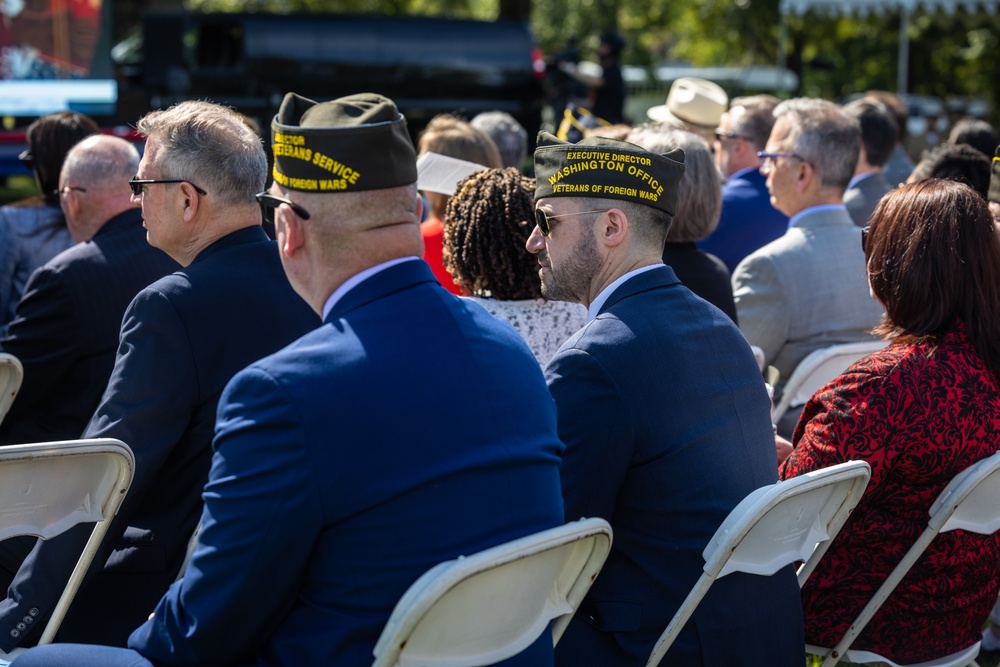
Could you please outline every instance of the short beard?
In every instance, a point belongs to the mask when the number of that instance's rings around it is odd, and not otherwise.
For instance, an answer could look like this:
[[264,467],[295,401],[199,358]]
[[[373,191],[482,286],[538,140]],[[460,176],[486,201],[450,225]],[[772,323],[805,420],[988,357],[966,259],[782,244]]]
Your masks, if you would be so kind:
[[574,249],[573,255],[564,262],[557,272],[549,265],[548,281],[542,277],[541,292],[544,298],[551,301],[564,301],[588,305],[590,297],[589,291],[594,277],[600,269],[602,260],[596,246],[596,242],[590,234],[582,234]]

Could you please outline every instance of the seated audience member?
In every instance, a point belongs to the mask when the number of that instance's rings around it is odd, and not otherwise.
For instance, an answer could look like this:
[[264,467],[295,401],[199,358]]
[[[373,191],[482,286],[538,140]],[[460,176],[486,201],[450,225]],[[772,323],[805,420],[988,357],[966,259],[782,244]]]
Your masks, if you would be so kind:
[[647,116],[653,121],[695,133],[710,142],[714,140],[714,134],[729,102],[728,94],[717,84],[708,80],[692,77],[681,77],[672,83],[665,104],[651,107],[647,112]]
[[[131,184],[134,204],[140,204],[148,242],[184,267],[141,290],[128,306],[121,324],[120,343],[108,386],[82,437],[120,439],[135,453],[135,478],[96,555],[91,575],[82,585],[57,636],[61,640],[124,645],[129,633],[143,621],[178,574],[203,503],[201,494],[212,458],[212,434],[220,392],[233,375],[250,363],[277,350],[319,325],[319,318],[292,289],[282,271],[276,247],[261,230],[261,213],[254,196],[266,182],[266,157],[260,140],[235,112],[212,103],[191,101],[145,115],[136,126],[146,138],[145,151]],[[51,540],[39,540],[20,567],[0,607],[0,650],[31,642],[52,611],[90,531],[82,525]],[[0,561],[5,571],[16,564]]]
[[723,114],[715,133],[714,151],[716,163],[723,177],[721,214],[718,225],[708,237],[698,242],[698,247],[722,260],[731,274],[742,259],[755,250],[783,235],[787,231],[788,218],[771,204],[764,177],[759,171],[760,163],[757,153],[763,150],[774,123],[773,111],[779,100],[769,95],[734,98],[729,110]]
[[873,90],[865,92],[863,98],[868,99],[873,99],[883,104],[893,116],[897,130],[897,140],[891,156],[882,169],[883,174],[890,184],[894,187],[906,182],[914,167],[914,163],[904,147],[907,138],[909,114],[907,104],[896,95],[888,91]]
[[[418,145],[419,153],[435,153],[481,165],[486,168],[504,168],[498,149],[488,135],[455,116],[443,114],[432,119],[419,138]],[[430,209],[428,218],[422,223],[420,228],[424,243],[424,258],[430,266],[435,276],[448,291],[454,294],[462,294],[444,265],[442,256],[443,246],[443,220],[450,195],[436,192],[424,192]]]
[[0,350],[16,355],[24,367],[24,380],[9,413],[0,426],[0,441],[4,444],[62,440],[79,438],[99,403],[114,365],[122,318],[129,303],[142,288],[181,267],[166,254],[148,244],[140,210],[132,204],[128,180],[137,172],[140,156],[134,145],[118,137],[98,135],[86,138],[69,151],[61,172],[59,192],[67,226],[77,244],[46,263],[32,274],[6,335],[0,342]]
[[896,143],[897,130],[890,112],[879,102],[869,99],[859,99],[844,106],[844,112],[858,120],[861,131],[861,143],[857,166],[844,194],[844,203],[854,223],[860,227],[866,226],[880,199],[894,187],[883,175],[882,168],[891,155]]
[[30,124],[27,131],[28,149],[18,157],[31,170],[41,195],[0,207],[0,337],[4,334],[30,276],[36,269],[73,244],[60,204],[58,188],[61,168],[67,153],[78,141],[99,131],[97,124],[87,116],[74,111],[63,111],[41,117]]
[[930,178],[938,178],[955,181],[966,184],[983,197],[987,198],[991,175],[991,163],[990,158],[970,146],[962,144],[954,145],[944,144],[927,152],[914,169],[907,182],[911,183]]
[[497,147],[504,167],[512,167],[521,170],[527,156],[528,146],[528,139],[527,132],[521,124],[507,112],[499,111],[491,111],[478,114],[470,121],[470,125],[488,135]]
[[984,120],[976,118],[967,117],[961,119],[953,126],[946,144],[953,145],[969,145],[988,157],[992,156],[1000,140],[996,131],[991,124]]
[[[561,468],[566,520],[599,516],[613,524],[615,537],[609,557],[556,649],[559,665],[641,665],[703,570],[703,548],[730,511],[752,490],[776,481],[776,460],[767,393],[752,352],[732,320],[684,287],[661,258],[672,216],[678,211],[678,188],[684,169],[684,154],[679,149],[656,155],[630,143],[594,137],[572,146],[541,132],[535,154],[537,223],[526,245],[541,266],[542,294],[548,299],[573,301],[589,307],[589,323],[562,346],[544,370],[558,415],[559,436],[566,446]],[[804,649],[800,596],[791,566],[769,577],[733,573],[717,580],[665,657],[664,665],[801,667]],[[575,169],[595,151],[605,154],[609,168]],[[636,170],[611,168],[617,163],[637,166]]]
[[[815,350],[831,345],[872,339],[870,330],[881,322],[882,307],[869,297],[859,229],[853,222],[843,204],[843,194],[856,166],[861,134],[858,121],[829,101],[805,98],[784,101],[775,108],[776,121],[761,157],[768,190],[776,208],[789,216],[789,229],[783,236],[748,255],[738,266],[732,278],[740,328],[750,343],[763,349],[767,365],[775,366],[780,375],[775,390],[777,400],[785,382],[802,359]],[[778,426],[779,434],[790,435],[798,415],[791,410]]]
[[547,301],[542,298],[537,261],[525,248],[525,243],[535,225],[534,198],[535,183],[512,167],[502,170],[491,169],[479,172],[462,181],[448,204],[444,229],[444,258],[449,271],[463,292],[494,316],[509,322],[525,340],[540,365],[544,366],[564,341],[585,324],[587,312],[580,304],[558,301]]
[[[291,345],[237,373],[220,398],[212,468],[204,496],[203,528],[189,567],[156,606],[154,615],[130,636],[128,649],[58,644],[31,649],[15,662],[20,667],[35,665],[90,667],[185,665],[366,665],[391,610],[410,584],[436,564],[562,523],[558,468],[562,446],[556,434],[554,410],[539,367],[515,332],[474,304],[449,296],[418,256],[421,246],[414,152],[403,117],[389,99],[365,93],[319,104],[289,93],[271,125],[275,142],[289,139],[349,166],[360,177],[337,193],[297,189],[329,175],[318,166],[275,151],[275,183],[259,199],[275,220],[281,258],[291,283],[315,311],[324,315],[324,324]],[[525,653],[503,664],[543,667],[552,664],[552,638],[544,633]],[[462,410],[441,409],[441,396],[460,396]]]
[[[886,307],[886,319],[878,330],[891,341],[887,348],[861,360],[811,398],[793,435],[794,450],[779,470],[783,480],[848,460],[866,460],[873,474],[863,498],[802,590],[808,643],[832,648],[927,524],[930,505],[958,472],[996,452],[996,433],[1000,431],[1000,269],[1000,246],[986,203],[967,186],[937,179],[906,185],[886,195],[875,212],[864,248],[872,294]],[[939,534],[852,646],[874,651],[901,664],[913,664],[963,649],[979,640],[982,623],[997,599],[1000,537],[957,530]]]
[[735,322],[736,316],[729,271],[720,259],[699,249],[694,243],[710,235],[718,222],[721,205],[721,181],[708,144],[696,134],[682,130],[669,128],[661,125],[637,130],[627,139],[653,153],[664,153],[679,147],[684,153],[684,173],[678,186],[678,205],[667,236],[662,258],[663,263],[671,267],[679,280],[694,293],[720,309]]

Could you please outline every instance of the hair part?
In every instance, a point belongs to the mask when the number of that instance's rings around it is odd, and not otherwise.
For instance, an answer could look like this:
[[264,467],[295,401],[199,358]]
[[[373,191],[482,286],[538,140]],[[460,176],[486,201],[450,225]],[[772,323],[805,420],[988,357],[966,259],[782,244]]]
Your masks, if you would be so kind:
[[935,341],[949,331],[958,320],[964,323],[976,350],[996,379],[1000,381],[1000,261],[1000,241],[986,201],[967,186],[949,180],[931,179],[904,185],[883,197],[872,217],[865,252],[871,290],[886,309],[886,321],[875,331],[902,342]]
[[206,101],[186,101],[164,110],[151,112],[140,119],[137,125],[138,131],[145,136],[156,140],[159,146],[154,165],[161,173],[161,178],[184,179],[196,184],[207,192],[219,204],[242,205],[255,203],[254,195],[264,189],[267,176],[267,158],[260,138],[238,113],[229,108]]
[[821,185],[826,188],[834,188],[843,193],[853,176],[857,165],[861,142],[861,130],[858,121],[848,115],[837,105],[829,101],[813,98],[794,98],[780,103],[774,110],[775,120],[784,118],[790,124],[787,149],[803,157],[818,174]]

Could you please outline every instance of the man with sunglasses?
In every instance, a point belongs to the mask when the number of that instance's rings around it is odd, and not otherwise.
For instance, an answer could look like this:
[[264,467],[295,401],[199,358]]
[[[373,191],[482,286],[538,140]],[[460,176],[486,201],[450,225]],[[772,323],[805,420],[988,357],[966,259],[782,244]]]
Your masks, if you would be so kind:
[[[548,299],[578,302],[589,308],[589,323],[562,346],[544,370],[557,411],[559,435],[565,445],[561,471],[566,521],[595,516],[608,519],[616,533],[610,556],[556,649],[556,665],[641,665],[703,570],[702,551],[727,514],[749,493],[778,479],[767,393],[750,348],[728,316],[689,291],[661,261],[664,243],[678,201],[678,184],[684,172],[684,153],[677,148],[659,156],[630,143],[595,137],[568,145],[543,131],[535,155],[537,218],[526,248],[538,257],[543,295]],[[737,664],[758,667],[801,666],[804,643],[799,589],[791,567],[770,577],[734,573],[717,580],[667,654],[663,664],[721,667]]]
[[715,133],[715,159],[724,180],[722,188],[722,207],[718,225],[709,237],[697,243],[699,248],[718,257],[724,262],[731,273],[745,256],[782,235],[787,230],[787,217],[772,206],[763,175],[759,171],[760,162],[756,152],[763,150],[774,122],[773,110],[779,100],[767,95],[734,98],[729,110],[723,114]]
[[[202,506],[201,491],[208,477],[217,404],[224,385],[243,367],[289,343],[320,324],[316,315],[292,289],[282,271],[275,244],[266,238],[254,194],[264,186],[268,162],[259,138],[234,111],[208,102],[185,102],[167,110],[152,112],[139,120],[137,127],[146,137],[146,148],[132,183],[132,204],[140,207],[148,241],[183,267],[140,291],[128,306],[121,324],[119,350],[104,395],[82,435],[87,438],[117,438],[132,447],[136,463],[132,485],[94,560],[95,565],[80,589],[57,637],[60,641],[84,641],[123,646],[130,632],[145,620],[178,573]],[[55,604],[90,531],[83,526],[47,541],[39,540],[18,571],[7,598],[0,603],[0,650],[32,642]]]
[[[874,339],[869,331],[881,321],[883,308],[870,296],[859,228],[854,224],[843,202],[844,192],[856,169],[861,142],[860,123],[837,105],[821,99],[799,98],[779,103],[774,112],[776,120],[764,150],[758,154],[773,206],[790,217],[786,233],[743,259],[733,274],[733,287],[740,327],[749,342],[762,348],[767,363],[780,373],[775,388],[775,401],[798,363],[811,352],[829,345]],[[791,409],[778,425],[778,434],[790,438],[800,411]]]

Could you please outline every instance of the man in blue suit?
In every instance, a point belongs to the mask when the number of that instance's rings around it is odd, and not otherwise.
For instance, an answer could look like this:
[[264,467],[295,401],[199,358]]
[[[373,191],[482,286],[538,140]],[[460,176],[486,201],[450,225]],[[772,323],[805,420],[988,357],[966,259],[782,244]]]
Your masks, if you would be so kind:
[[[616,535],[609,558],[556,650],[556,665],[643,665],[655,642],[702,572],[702,550],[727,515],[750,491],[778,480],[767,393],[748,345],[730,319],[686,289],[660,258],[677,199],[677,186],[684,169],[681,149],[658,156],[626,142],[592,137],[572,146],[541,132],[535,154],[537,223],[526,245],[538,258],[544,297],[581,303],[589,308],[589,322],[563,345],[544,370],[558,413],[559,434],[566,446],[561,471],[567,520],[597,516],[610,521]],[[664,665],[727,667],[734,664],[764,667],[801,666],[804,648],[802,612],[796,579],[790,566],[770,577],[733,573],[716,582],[665,657]]]
[[[121,321],[120,342],[111,378],[83,436],[119,438],[133,449],[136,462],[132,485],[57,636],[59,640],[124,645],[130,632],[144,620],[178,574],[202,507],[201,491],[208,476],[217,402],[226,383],[246,365],[283,347],[320,324],[317,316],[290,286],[283,273],[274,242],[266,239],[254,195],[265,184],[267,161],[260,139],[233,110],[206,102],[186,102],[167,110],[150,113],[139,121],[138,128],[147,138],[145,152],[132,183],[133,203],[140,204],[148,241],[184,267],[138,292]],[[0,603],[0,649],[6,650],[32,639],[54,607],[90,531],[87,525],[38,543],[18,570],[5,600]]]
[[779,100],[768,95],[734,98],[729,110],[723,114],[716,131],[714,148],[717,165],[724,179],[722,190],[722,209],[718,225],[711,235],[697,244],[701,249],[722,259],[731,273],[745,256],[783,235],[787,228],[787,216],[773,207],[765,182],[765,178],[759,171],[760,162],[756,154],[763,150],[774,123],[773,110]]
[[[488,315],[480,306],[447,294],[419,256],[422,249],[414,151],[402,116],[390,100],[375,94],[360,94],[320,104],[289,93],[273,123],[274,186],[257,196],[267,215],[274,215],[282,262],[294,288],[323,319],[322,327],[239,373],[226,388],[219,405],[213,463],[204,494],[203,527],[190,566],[156,606],[155,615],[131,635],[128,650],[74,645],[39,647],[15,661],[16,665],[362,665],[371,663],[373,647],[393,607],[411,583],[435,564],[560,524],[563,518],[558,469],[561,450],[552,402],[534,357],[512,328]],[[544,635],[514,662],[535,667],[552,665],[551,637]]]

